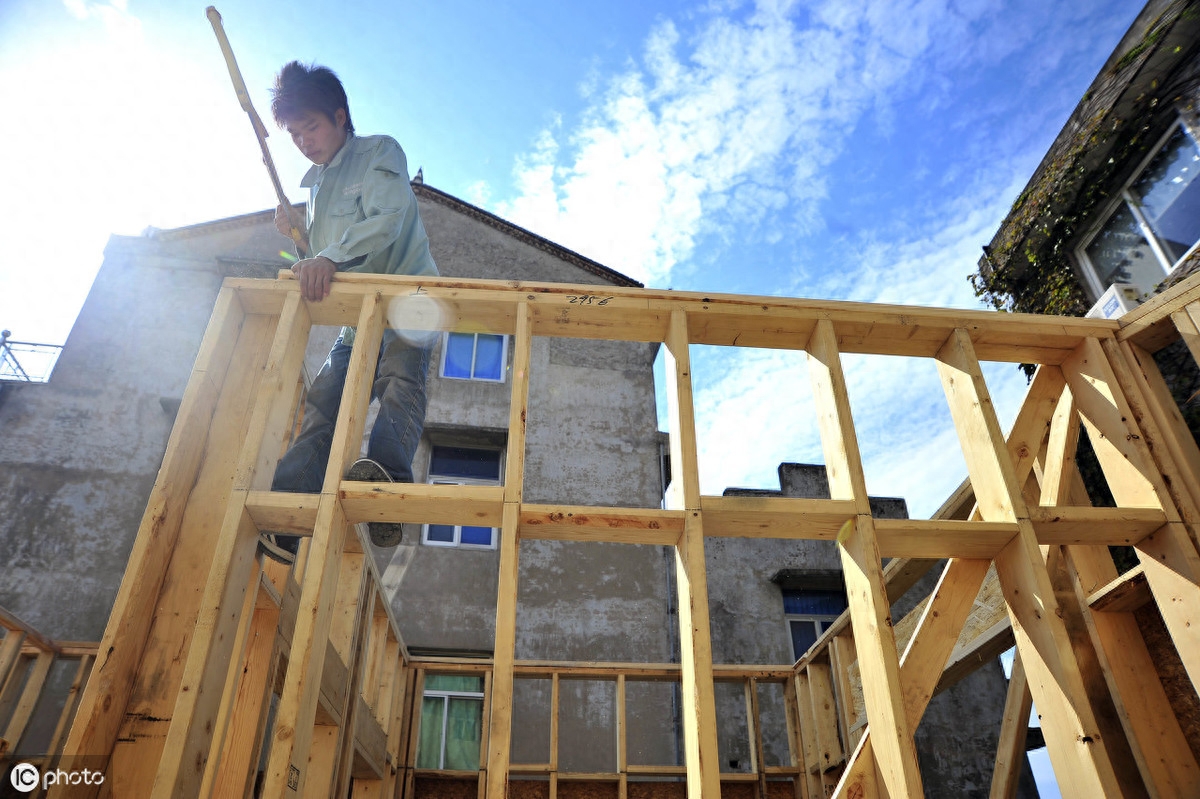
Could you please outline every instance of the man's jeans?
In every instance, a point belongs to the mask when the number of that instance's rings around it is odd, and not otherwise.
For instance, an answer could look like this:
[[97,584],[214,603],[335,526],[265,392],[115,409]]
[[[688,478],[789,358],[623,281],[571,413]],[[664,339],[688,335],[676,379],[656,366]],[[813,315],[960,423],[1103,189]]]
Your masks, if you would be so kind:
[[[426,378],[430,357],[429,346],[410,344],[394,330],[386,329],[383,334],[371,397],[380,401],[379,411],[369,439],[367,456],[381,464],[397,482],[412,482],[412,460],[421,436],[426,409]],[[346,378],[352,348],[339,337],[308,392],[304,419],[300,433],[280,461],[273,480],[272,490],[303,493],[320,493],[329,458],[335,423]]]

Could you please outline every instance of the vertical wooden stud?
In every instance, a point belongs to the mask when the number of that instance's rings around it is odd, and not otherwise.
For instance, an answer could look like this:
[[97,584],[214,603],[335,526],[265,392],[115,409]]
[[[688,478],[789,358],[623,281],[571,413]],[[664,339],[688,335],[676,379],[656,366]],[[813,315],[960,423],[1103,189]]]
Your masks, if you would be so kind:
[[818,321],[808,346],[809,366],[832,499],[850,499],[856,504],[857,516],[845,524],[837,537],[858,653],[867,717],[875,739],[872,745],[880,777],[891,797],[920,797],[924,795],[915,748],[904,705],[899,672],[899,662],[867,491],[835,332],[829,320]]

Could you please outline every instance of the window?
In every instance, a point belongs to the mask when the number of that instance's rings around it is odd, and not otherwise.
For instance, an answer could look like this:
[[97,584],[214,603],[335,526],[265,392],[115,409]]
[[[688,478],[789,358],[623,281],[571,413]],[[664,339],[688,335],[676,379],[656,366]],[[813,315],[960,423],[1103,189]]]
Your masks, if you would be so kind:
[[1200,147],[1184,125],[1176,123],[1121,192],[1119,201],[1107,211],[1098,227],[1076,252],[1098,297],[1113,283],[1132,283],[1144,294],[1149,294],[1200,240],[1200,153]]
[[469,333],[451,332],[446,334],[443,343],[441,373],[441,377],[503,382],[505,373],[507,338],[502,335],[479,333]]
[[[428,482],[437,485],[500,485],[502,452],[496,449],[442,446],[432,446]],[[427,545],[475,548],[495,548],[496,528],[458,525],[429,524],[424,527],[423,540]]]
[[428,675],[425,680],[420,722],[417,759],[417,768],[478,771],[479,767],[483,705],[483,677],[451,675]]
[[792,643],[794,659],[802,657],[817,639],[848,607],[843,591],[795,590],[783,589],[784,613]]

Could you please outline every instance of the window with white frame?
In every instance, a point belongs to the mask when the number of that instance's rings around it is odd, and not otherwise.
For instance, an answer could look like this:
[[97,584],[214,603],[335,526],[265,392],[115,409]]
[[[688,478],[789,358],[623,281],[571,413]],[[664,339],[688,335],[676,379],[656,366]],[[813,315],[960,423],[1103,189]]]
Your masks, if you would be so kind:
[[479,767],[483,706],[484,677],[465,675],[426,675],[422,700],[416,768],[477,771]]
[[1195,248],[1200,237],[1200,147],[1189,129],[1180,120],[1166,133],[1076,252],[1097,296],[1114,283],[1134,284],[1142,294],[1149,294],[1180,261]]
[[450,332],[444,335],[440,375],[447,378],[503,382],[505,377],[507,337],[497,334]]
[[[428,482],[437,485],[501,485],[502,450],[455,446],[434,446],[431,450]],[[423,543],[435,546],[478,548],[496,548],[496,528],[462,525],[426,524],[423,533]]]
[[802,657],[817,639],[848,607],[844,592],[829,590],[804,590],[782,589],[785,618],[792,644],[794,659]]

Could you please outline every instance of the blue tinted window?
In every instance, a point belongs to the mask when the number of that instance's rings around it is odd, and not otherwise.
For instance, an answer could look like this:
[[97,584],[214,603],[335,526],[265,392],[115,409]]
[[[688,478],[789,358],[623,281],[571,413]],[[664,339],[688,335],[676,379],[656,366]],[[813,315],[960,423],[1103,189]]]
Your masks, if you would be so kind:
[[428,540],[443,543],[453,543],[454,539],[454,527],[449,525],[444,525],[432,524],[428,526]]
[[496,450],[489,450],[461,447],[451,447],[433,446],[431,455],[430,475],[495,480],[500,479],[500,452]]
[[789,615],[828,616],[837,617],[848,607],[844,594],[838,591],[783,590],[784,612]]
[[461,543],[469,545],[491,546],[493,528],[485,527],[463,526],[461,532]]
[[463,333],[448,333],[445,348],[445,357],[443,373],[446,377],[462,378],[466,379],[472,377],[472,368],[474,344],[474,335]]
[[794,657],[798,659],[810,648],[817,638],[817,633],[813,622],[805,620],[792,620],[789,624],[791,634]]
[[503,373],[503,349],[504,339],[501,335],[477,334],[475,364],[473,377],[494,380],[500,380]]

